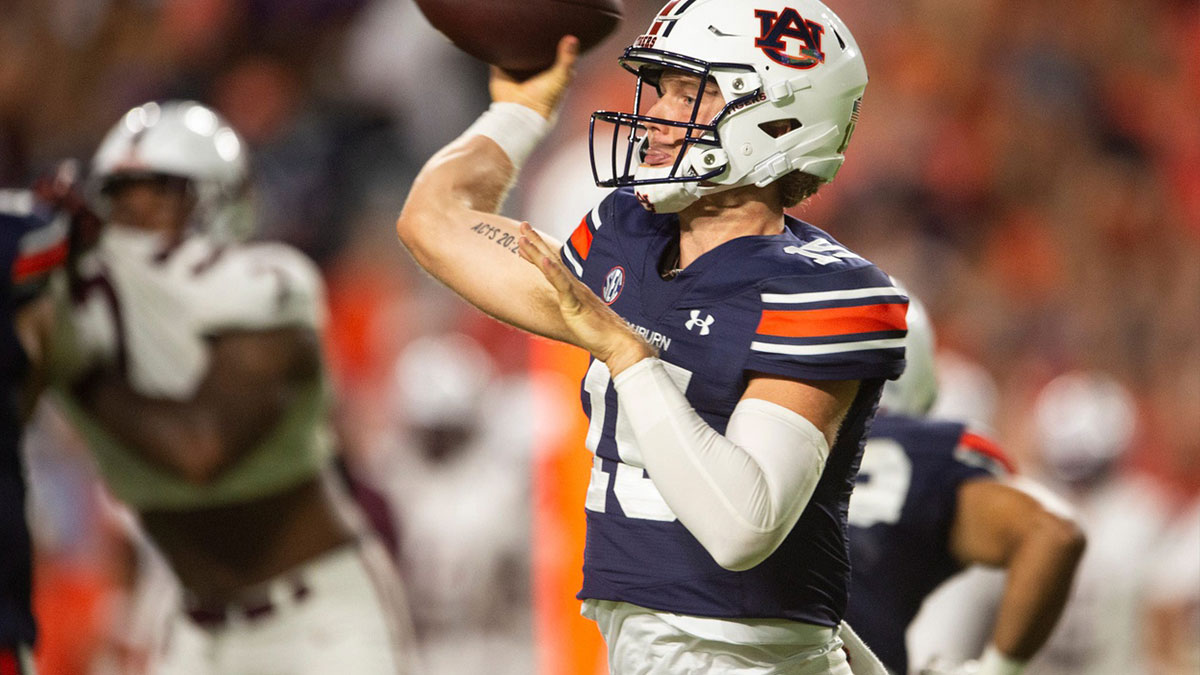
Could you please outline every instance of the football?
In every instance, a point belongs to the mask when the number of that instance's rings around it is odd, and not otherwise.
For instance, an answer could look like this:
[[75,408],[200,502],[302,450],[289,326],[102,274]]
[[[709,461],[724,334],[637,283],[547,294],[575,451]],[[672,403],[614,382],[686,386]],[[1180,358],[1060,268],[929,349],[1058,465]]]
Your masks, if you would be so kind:
[[543,70],[553,64],[557,44],[562,36],[570,34],[579,38],[581,52],[595,46],[614,30],[624,15],[621,0],[417,0],[417,5],[432,25],[468,54],[515,75],[527,75]]

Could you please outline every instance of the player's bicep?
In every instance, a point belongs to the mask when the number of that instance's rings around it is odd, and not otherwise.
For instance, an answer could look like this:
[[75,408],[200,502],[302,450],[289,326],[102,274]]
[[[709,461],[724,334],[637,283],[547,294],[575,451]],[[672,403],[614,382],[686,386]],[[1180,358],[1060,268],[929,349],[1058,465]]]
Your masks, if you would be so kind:
[[223,395],[238,395],[237,389],[243,390],[240,395],[247,396],[263,391],[263,397],[271,397],[271,391],[310,381],[319,375],[321,367],[320,344],[316,330],[306,326],[285,326],[266,330],[228,331],[208,338],[211,356],[208,370],[200,389],[220,390]]
[[798,380],[758,373],[753,374],[741,399],[760,399],[779,405],[803,416],[824,434],[829,445],[833,445],[842,422],[858,392],[859,380],[830,381]]
[[1043,511],[1039,502],[1024,492],[1003,481],[987,479],[965,481],[958,489],[958,500],[950,535],[950,551],[961,564],[980,564],[990,566],[1004,566],[1019,546],[1026,533],[1038,523]]

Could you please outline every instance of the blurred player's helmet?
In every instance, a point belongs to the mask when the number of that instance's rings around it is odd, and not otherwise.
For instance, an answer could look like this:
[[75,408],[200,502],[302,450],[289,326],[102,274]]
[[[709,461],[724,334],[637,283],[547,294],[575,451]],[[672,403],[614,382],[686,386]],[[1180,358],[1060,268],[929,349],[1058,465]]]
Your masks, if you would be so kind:
[[407,419],[412,426],[426,428],[477,424],[482,414],[481,407],[488,384],[492,380],[494,368],[491,357],[475,339],[460,333],[446,333],[419,337],[411,342],[398,359],[393,372],[395,389],[394,397],[398,405],[396,415]]
[[901,376],[895,380],[889,381],[884,385],[880,406],[889,412],[915,416],[925,416],[933,406],[938,392],[935,363],[935,338],[933,328],[923,304],[909,293],[909,303],[906,316],[907,324],[907,333],[904,341],[906,366]]
[[[751,184],[764,186],[796,170],[829,182],[838,171],[855,124],[868,75],[859,49],[847,26],[818,0],[765,0],[755,3],[730,3],[723,0],[673,0],[665,5],[646,32],[625,50],[620,64],[638,76],[633,113],[597,112],[592,115],[592,166],[594,179],[602,187],[634,186],[645,207],[661,213],[679,212],[701,196]],[[697,99],[690,122],[669,121],[642,115],[643,85],[655,86],[664,67],[715,80],[726,102],[714,120],[697,119],[702,97]],[[688,135],[673,167],[643,167],[647,123],[685,128]],[[596,124],[611,124],[611,158],[597,160],[597,144],[603,153],[605,130]]]
[[1106,373],[1090,371],[1076,371],[1059,376],[1044,387],[1037,397],[1034,414],[1042,461],[1055,478],[1069,484],[1087,484],[1105,476],[1130,447],[1136,426],[1136,406],[1132,397],[1123,385]]
[[165,176],[186,179],[196,199],[192,225],[217,236],[242,239],[250,234],[253,221],[249,193],[247,149],[245,143],[224,119],[208,107],[193,101],[172,101],[162,103],[147,103],[128,111],[103,140],[92,161],[90,187],[97,210],[107,219],[109,206],[103,192],[125,179]]

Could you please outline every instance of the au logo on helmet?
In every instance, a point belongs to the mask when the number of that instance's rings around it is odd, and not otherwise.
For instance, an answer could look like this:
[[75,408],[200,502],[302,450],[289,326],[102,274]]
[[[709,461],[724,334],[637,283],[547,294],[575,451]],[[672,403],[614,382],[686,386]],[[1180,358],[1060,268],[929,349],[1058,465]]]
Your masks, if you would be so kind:
[[[755,16],[761,21],[761,35],[755,41],[755,46],[761,49],[768,58],[784,66],[799,69],[809,69],[825,61],[825,55],[821,48],[824,27],[820,24],[803,18],[795,9],[785,8],[781,13],[767,10],[755,10]],[[799,53],[788,53],[785,38],[800,42]]]

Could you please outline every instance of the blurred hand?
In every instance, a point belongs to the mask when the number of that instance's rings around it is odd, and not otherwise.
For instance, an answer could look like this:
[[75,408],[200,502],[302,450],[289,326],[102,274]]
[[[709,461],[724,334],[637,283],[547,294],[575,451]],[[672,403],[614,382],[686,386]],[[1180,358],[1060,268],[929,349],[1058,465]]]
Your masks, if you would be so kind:
[[80,254],[93,246],[98,238],[103,225],[102,221],[87,204],[79,179],[80,170],[78,161],[69,159],[59,163],[54,173],[41,176],[34,182],[33,191],[37,197],[58,211],[67,215],[70,219],[69,248],[69,260],[68,269],[72,274],[76,270],[74,265]]
[[656,355],[655,350],[630,328],[627,323],[588,288],[576,279],[564,268],[557,255],[527,223],[522,223],[519,250],[522,258],[538,267],[557,291],[560,311],[565,323],[575,336],[574,343],[586,349],[608,366],[613,376],[642,359]]
[[512,75],[496,67],[492,67],[489,85],[489,90],[493,101],[518,103],[536,111],[546,119],[550,119],[562,100],[574,76],[575,66],[579,51],[579,40],[573,36],[563,36],[558,45],[555,63],[548,69],[525,79],[518,79]]

